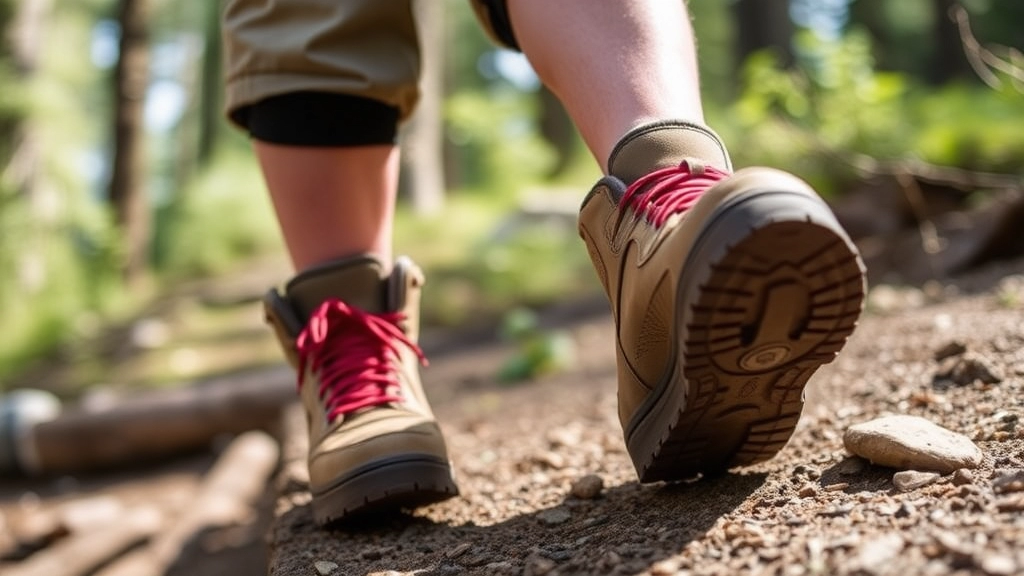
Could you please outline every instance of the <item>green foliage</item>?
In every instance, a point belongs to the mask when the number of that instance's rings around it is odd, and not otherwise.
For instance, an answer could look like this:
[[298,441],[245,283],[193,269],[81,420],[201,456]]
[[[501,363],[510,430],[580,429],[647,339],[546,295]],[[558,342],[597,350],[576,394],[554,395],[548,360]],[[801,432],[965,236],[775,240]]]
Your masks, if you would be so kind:
[[1021,128],[1021,122],[1024,117],[1024,96],[1008,85],[1000,91],[974,85],[954,84],[937,91],[922,92],[915,94],[908,106],[908,112],[918,130],[914,135],[913,149],[924,159],[932,163],[957,166],[973,170],[1024,174],[1024,132]]
[[526,225],[503,238],[486,237],[477,239],[465,260],[453,267],[437,269],[434,281],[425,287],[425,301],[429,295],[432,319],[444,323],[455,323],[484,318],[515,306],[541,304],[594,292],[596,285],[593,272],[582,243],[571,226]]
[[852,155],[861,154],[883,160],[919,158],[929,162],[980,170],[1020,172],[1024,157],[1024,136],[1019,129],[1019,119],[1024,117],[1024,103],[1019,94],[1004,93],[977,85],[949,85],[940,89],[929,89],[901,74],[876,70],[870,39],[864,34],[853,31],[838,41],[825,41],[808,32],[798,36],[798,68],[783,71],[768,53],[754,55],[744,66],[744,94],[723,118],[722,129],[727,141],[743,143],[732,147],[738,165],[761,164],[788,168],[812,182],[824,194],[840,193],[849,181],[858,177],[851,164]]
[[[83,335],[84,318],[111,311],[117,303],[128,303],[114,268],[115,257],[112,226],[103,207],[90,198],[90,188],[81,171],[89,156],[90,123],[89,94],[97,81],[82,46],[88,44],[88,25],[94,15],[84,4],[65,1],[48,17],[45,44],[40,44],[36,71],[15,71],[6,54],[0,54],[0,123],[0,201],[0,315],[4,320],[4,330],[0,334],[0,372],[7,372],[33,358],[58,351],[65,344]],[[7,9],[12,5],[5,1],[0,8]],[[2,12],[0,21],[11,14]]]
[[410,255],[427,273],[422,306],[424,323],[438,325],[458,325],[469,322],[493,322],[508,310],[521,306],[543,305],[561,299],[597,294],[600,289],[585,249],[576,232],[574,218],[547,220],[523,220],[515,216],[519,208],[515,197],[498,197],[482,194],[453,194],[441,214],[432,218],[415,217],[404,209],[399,211],[396,226],[395,253]]
[[570,335],[564,331],[546,331],[540,327],[536,313],[527,308],[517,307],[506,313],[502,321],[501,329],[503,338],[515,345],[515,353],[502,366],[498,375],[500,381],[507,383],[514,383],[567,369],[575,362],[576,355],[575,344]]
[[281,249],[279,230],[255,161],[248,155],[232,149],[225,149],[172,203],[158,212],[155,246],[155,261],[160,271],[171,277],[193,277],[220,274],[239,260]]
[[447,99],[445,113],[447,138],[451,143],[458,174],[453,175],[469,190],[485,190],[488,194],[503,195],[515,193],[530,185],[541,181],[554,163],[554,153],[540,138],[531,120],[535,115],[536,100],[529,95],[511,90],[498,88],[490,91],[466,91],[454,94]]

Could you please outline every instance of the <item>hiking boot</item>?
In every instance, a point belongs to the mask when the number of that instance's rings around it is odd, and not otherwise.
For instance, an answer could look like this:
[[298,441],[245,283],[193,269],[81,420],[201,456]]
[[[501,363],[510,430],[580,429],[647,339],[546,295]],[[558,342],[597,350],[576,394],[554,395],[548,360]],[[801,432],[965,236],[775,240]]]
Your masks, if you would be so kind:
[[629,452],[642,482],[685,479],[767,460],[787,443],[801,414],[804,386],[818,366],[831,361],[846,342],[861,311],[865,287],[863,266],[855,248],[825,203],[806,183],[787,173],[767,168],[748,168],[733,173],[724,146],[711,130],[682,121],[643,126],[626,135],[611,156],[608,176],[601,179],[583,201],[578,226],[609,299],[616,324],[619,416]]
[[310,447],[308,461],[314,518],[322,525],[367,510],[407,508],[443,500],[458,494],[444,440],[424,394],[418,374],[418,364],[426,361],[417,344],[419,297],[424,275],[409,259],[399,259],[388,276],[384,276],[382,263],[370,256],[356,256],[301,273],[287,284],[284,294],[272,289],[264,299],[268,322],[272,325],[290,362],[297,370],[299,391],[307,416]]

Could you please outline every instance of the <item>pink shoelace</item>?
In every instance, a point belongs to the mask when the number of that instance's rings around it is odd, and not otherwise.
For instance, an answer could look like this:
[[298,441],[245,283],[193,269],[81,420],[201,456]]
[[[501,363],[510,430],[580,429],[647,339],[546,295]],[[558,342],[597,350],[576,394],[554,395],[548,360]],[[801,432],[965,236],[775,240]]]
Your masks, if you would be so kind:
[[404,317],[399,313],[372,314],[335,299],[330,299],[317,308],[297,340],[299,359],[299,387],[307,366],[320,374],[319,394],[323,401],[330,421],[363,408],[401,401],[400,387],[394,365],[399,360],[399,344],[409,346],[425,366],[427,362],[422,350],[403,333],[398,324]]
[[637,214],[645,216],[653,225],[660,226],[673,214],[683,212],[693,206],[704,192],[716,183],[728,177],[730,173],[711,167],[707,167],[684,160],[680,165],[657,170],[638,179],[628,187],[621,201],[622,208],[631,207]]

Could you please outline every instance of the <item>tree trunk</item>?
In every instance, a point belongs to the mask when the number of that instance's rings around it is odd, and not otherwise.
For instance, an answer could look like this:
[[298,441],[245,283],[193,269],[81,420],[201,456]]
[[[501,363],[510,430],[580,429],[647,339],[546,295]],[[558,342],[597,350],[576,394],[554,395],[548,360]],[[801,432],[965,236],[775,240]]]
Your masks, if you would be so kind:
[[216,148],[222,117],[222,51],[220,35],[220,2],[208,0],[203,8],[204,30],[204,49],[201,73],[198,149],[197,162],[200,168],[208,165]]
[[541,87],[538,93],[540,104],[540,110],[539,127],[541,136],[554,148],[556,155],[556,162],[548,174],[551,179],[560,176],[571,166],[578,140],[575,126],[564,107],[555,95],[547,87]]
[[403,141],[405,187],[415,214],[435,214],[443,208],[445,187],[443,147],[444,56],[445,32],[445,2],[438,0],[420,0],[414,2],[420,38],[423,69],[421,77],[421,98],[416,112],[404,131]]
[[[0,137],[6,140],[0,153],[0,172],[4,172],[14,192],[27,203],[35,221],[51,224],[54,217],[53,210],[46,207],[54,205],[53,190],[47,190],[40,182],[43,148],[38,124],[30,117],[18,114],[0,119]],[[18,80],[27,84],[37,72],[44,45],[45,28],[52,0],[23,0],[10,7],[14,11],[9,30],[1,25],[0,30],[9,32],[10,52]],[[18,234],[18,272],[20,288],[29,294],[44,288],[49,274],[43,241],[46,232],[33,231],[26,234]]]
[[929,71],[929,80],[932,84],[940,85],[955,79],[974,77],[965,55],[963,43],[957,26],[950,15],[950,10],[960,3],[956,0],[932,0],[932,5],[934,12],[933,41],[935,49],[932,55]]
[[794,63],[794,54],[792,44],[794,29],[789,10],[790,4],[789,0],[736,0],[733,10],[736,23],[737,65],[741,65],[752,53],[764,49],[771,49],[779,60],[780,66],[789,67]]
[[149,74],[149,43],[148,24],[149,0],[120,0],[118,16],[121,32],[119,57],[115,68],[114,153],[109,198],[121,234],[123,249],[122,274],[128,285],[141,279],[148,263],[151,221],[145,183],[145,147],[144,106]]

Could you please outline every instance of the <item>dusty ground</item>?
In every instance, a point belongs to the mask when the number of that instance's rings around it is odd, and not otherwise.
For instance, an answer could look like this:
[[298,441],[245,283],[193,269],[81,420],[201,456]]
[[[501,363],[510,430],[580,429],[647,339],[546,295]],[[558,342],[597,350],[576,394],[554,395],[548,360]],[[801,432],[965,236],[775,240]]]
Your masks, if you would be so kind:
[[[512,351],[484,338],[427,338],[433,364],[424,374],[429,393],[448,436],[462,491],[462,497],[412,513],[376,518],[362,525],[326,531],[313,526],[304,479],[301,425],[293,418],[285,437],[285,464],[246,524],[206,533],[184,551],[170,574],[221,574],[328,575],[402,574],[1024,574],[1024,481],[1006,482],[1012,474],[1024,474],[1024,284],[1024,261],[985,270],[950,287],[909,290],[875,289],[872,307],[840,359],[818,372],[809,388],[804,420],[789,445],[769,463],[692,483],[639,485],[625,451],[615,411],[611,325],[602,302],[583,304],[545,318],[571,332],[580,358],[574,370],[515,386],[498,384],[496,373]],[[893,471],[847,456],[841,438],[847,426],[889,413],[915,413],[972,438],[985,452],[984,464],[970,474],[949,475],[927,486],[902,493],[893,486]],[[71,501],[115,495],[125,507],[155,502],[168,511],[185,505],[214,458],[213,453],[111,476],[60,478],[0,483],[0,521],[55,509]],[[934,356],[952,341],[959,341],[1002,379],[997,385],[942,377],[949,369]],[[599,478],[604,488],[594,498],[578,485],[583,477]]]
[[[505,352],[484,347],[437,359],[425,378],[449,439],[462,490],[461,497],[411,514],[377,518],[362,525],[326,531],[313,526],[303,479],[301,422],[294,423],[288,453],[294,461],[281,474],[271,541],[271,575],[450,574],[1024,574],[1024,481],[1007,482],[1013,474],[1024,474],[1024,318],[1024,287],[1019,276],[996,284],[995,279],[1024,271],[1020,263],[991,270],[962,283],[959,288],[875,292],[874,306],[839,359],[819,372],[810,385],[804,419],[789,445],[769,463],[692,483],[639,485],[625,451],[615,413],[612,326],[604,314],[573,326],[581,356],[577,369],[512,389],[495,386],[493,375]],[[895,470],[874,466],[845,452],[841,436],[849,425],[890,413],[919,415],[972,438],[985,453],[982,467],[903,493],[891,482]],[[942,377],[947,370],[934,355],[952,341],[959,341],[1002,379],[997,385]],[[596,498],[574,496],[573,484],[594,474],[605,486]]]

